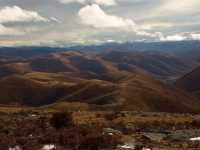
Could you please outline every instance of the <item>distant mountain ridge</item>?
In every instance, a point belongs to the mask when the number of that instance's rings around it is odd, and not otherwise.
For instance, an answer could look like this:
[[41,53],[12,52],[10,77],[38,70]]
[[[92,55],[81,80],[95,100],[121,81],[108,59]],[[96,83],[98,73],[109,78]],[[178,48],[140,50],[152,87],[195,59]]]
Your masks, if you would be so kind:
[[33,71],[38,72],[56,73],[59,72],[70,72],[74,74],[81,74],[83,77],[103,79],[105,80],[114,79],[113,77],[120,78],[128,74],[139,72],[146,73],[151,75],[159,79],[171,79],[179,77],[195,68],[198,63],[177,57],[170,54],[165,54],[154,52],[117,51],[113,51],[97,53],[82,52],[74,51],[67,51],[63,52],[52,52],[49,54],[43,54],[36,57],[34,56],[29,58],[23,58],[16,60],[5,62],[0,65],[0,77],[5,76],[9,74],[21,74]]
[[184,41],[154,42],[137,42],[117,43],[106,43],[98,45],[79,45],[75,46],[57,47],[39,47],[41,46],[36,47],[32,46],[20,47],[0,47],[0,59],[3,55],[4,59],[6,57],[24,57],[22,58],[28,57],[39,56],[48,54],[54,52],[75,51],[90,52],[100,52],[105,51],[103,52],[116,50],[119,51],[151,51],[165,53],[170,53],[178,57],[182,57],[190,59],[194,59],[199,60],[200,55],[199,53],[200,45],[200,41],[192,40],[190,41]]

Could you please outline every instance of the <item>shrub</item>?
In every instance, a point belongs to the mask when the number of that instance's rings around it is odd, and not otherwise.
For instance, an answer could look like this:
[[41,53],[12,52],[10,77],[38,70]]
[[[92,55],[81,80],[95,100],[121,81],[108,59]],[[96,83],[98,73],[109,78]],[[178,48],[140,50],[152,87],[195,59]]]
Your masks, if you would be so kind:
[[113,135],[103,134],[102,129],[90,127],[91,128],[80,126],[74,126],[72,127],[63,129],[61,133],[58,136],[58,144],[63,147],[68,148],[79,150],[91,150],[110,149],[115,149],[117,146],[122,144],[121,140],[121,136],[117,135]]
[[122,144],[121,139],[119,136],[114,135],[110,136],[112,135],[106,135],[100,134],[92,133],[88,135],[80,142],[80,149],[96,150],[103,149],[115,149],[118,145]]
[[144,147],[140,144],[139,144],[135,146],[135,150],[142,150],[143,148]]
[[93,150],[97,150],[105,146],[102,144],[104,143],[104,139],[99,136],[95,134],[91,135],[93,134],[89,135],[86,137],[85,138],[85,139],[81,141],[80,145],[80,149],[86,149]]
[[4,134],[0,134],[0,138],[1,136],[0,141],[0,149],[3,149],[1,150],[6,149],[4,150],[8,149],[8,148],[10,144],[10,140],[8,136]]
[[71,113],[54,113],[51,118],[50,121],[51,126],[52,126],[57,129],[59,129],[69,126],[73,125],[73,119]]

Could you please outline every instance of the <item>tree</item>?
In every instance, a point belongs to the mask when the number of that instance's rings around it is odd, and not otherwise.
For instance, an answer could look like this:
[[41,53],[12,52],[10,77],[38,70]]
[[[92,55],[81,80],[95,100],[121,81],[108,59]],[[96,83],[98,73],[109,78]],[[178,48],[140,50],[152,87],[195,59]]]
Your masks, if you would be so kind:
[[65,113],[61,112],[62,113],[54,113],[51,118],[50,121],[51,126],[52,126],[57,129],[60,129],[68,126],[72,126],[73,124],[73,119],[71,113],[67,113],[69,112]]

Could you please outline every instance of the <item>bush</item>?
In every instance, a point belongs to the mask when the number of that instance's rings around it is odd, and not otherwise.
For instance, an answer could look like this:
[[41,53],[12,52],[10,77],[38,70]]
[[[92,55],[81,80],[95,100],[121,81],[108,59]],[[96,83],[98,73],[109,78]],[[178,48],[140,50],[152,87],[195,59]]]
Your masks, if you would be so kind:
[[71,113],[54,113],[51,118],[50,121],[51,126],[52,126],[57,129],[62,129],[60,128],[68,127],[73,125],[73,119]]
[[122,144],[121,139],[119,136],[115,135],[105,135],[93,133],[92,133],[88,135],[80,142],[80,149],[94,150],[105,149],[115,149],[118,145]]
[[121,141],[121,136],[117,135],[113,135],[103,134],[102,129],[90,127],[91,128],[80,126],[76,126],[72,127],[63,129],[61,133],[57,136],[58,141],[58,145],[59,145],[67,149],[69,148],[79,150],[91,150],[110,149],[114,149],[119,145],[123,144]]

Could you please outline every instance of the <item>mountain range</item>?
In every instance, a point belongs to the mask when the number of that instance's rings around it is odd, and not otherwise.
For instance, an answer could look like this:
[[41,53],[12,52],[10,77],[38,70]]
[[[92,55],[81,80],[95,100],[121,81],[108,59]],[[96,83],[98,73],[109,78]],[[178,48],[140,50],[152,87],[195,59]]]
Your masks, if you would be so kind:
[[[200,68],[191,71],[199,65],[198,52],[195,57],[191,54],[186,57],[186,51],[191,52],[197,49],[199,42],[194,42],[192,50],[186,48],[179,52],[179,48],[184,47],[184,43],[159,43],[161,49],[163,45],[169,44],[168,48],[172,45],[179,45],[176,51],[169,50],[165,47],[164,52],[158,49],[152,50],[157,46],[148,46],[152,44],[158,45],[158,43],[145,43],[150,50],[140,48],[140,50],[130,49],[132,44],[108,44],[107,49],[105,45],[93,46],[78,47],[80,48],[75,50],[75,47],[67,48],[30,47],[0,48],[0,104],[4,106],[15,106],[40,107],[62,103],[66,103],[71,104],[80,103],[88,106],[88,109],[109,110],[125,110],[163,112],[200,112],[200,102],[198,94],[199,90],[198,81],[198,77],[200,73]],[[104,47],[103,51],[98,49]],[[128,45],[129,49],[123,45]],[[124,48],[120,50],[119,47]]]

